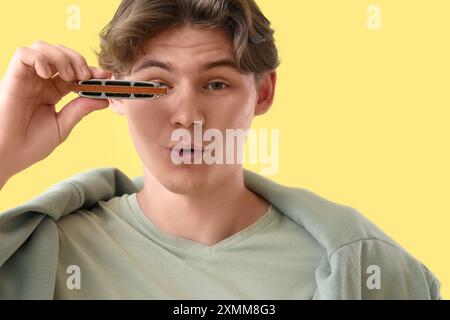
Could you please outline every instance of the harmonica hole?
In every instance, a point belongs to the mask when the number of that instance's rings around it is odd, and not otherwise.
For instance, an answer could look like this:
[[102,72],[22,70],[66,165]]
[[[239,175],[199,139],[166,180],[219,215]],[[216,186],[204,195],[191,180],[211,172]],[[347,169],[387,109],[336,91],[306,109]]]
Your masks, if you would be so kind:
[[134,86],[137,87],[155,87],[155,85],[151,83],[134,83]]
[[81,84],[86,85],[100,85],[102,84],[101,81],[91,81],[87,80],[89,81],[81,81],[80,85]]
[[137,98],[153,98],[154,96],[154,94],[135,94],[133,95]]
[[100,96],[103,94],[100,92],[82,92],[83,95],[90,96]]
[[126,86],[131,86],[131,83],[127,82],[115,81],[107,81],[106,80],[105,85],[111,85]]
[[105,93],[105,96],[108,97],[120,97],[127,98],[131,97],[131,94],[123,93]]

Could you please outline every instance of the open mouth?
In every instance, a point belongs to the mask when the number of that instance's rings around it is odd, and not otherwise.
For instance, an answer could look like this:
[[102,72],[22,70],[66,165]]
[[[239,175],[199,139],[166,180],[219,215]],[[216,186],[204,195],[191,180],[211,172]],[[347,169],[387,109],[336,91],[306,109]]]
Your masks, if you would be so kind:
[[191,148],[189,149],[180,149],[179,152],[180,157],[183,157],[183,155],[201,154],[202,154],[203,150],[201,149],[197,149]]
[[189,159],[191,158],[192,160],[203,155],[203,149],[199,148],[182,148],[175,147],[171,148],[168,148],[168,149],[172,156],[177,153],[180,159]]

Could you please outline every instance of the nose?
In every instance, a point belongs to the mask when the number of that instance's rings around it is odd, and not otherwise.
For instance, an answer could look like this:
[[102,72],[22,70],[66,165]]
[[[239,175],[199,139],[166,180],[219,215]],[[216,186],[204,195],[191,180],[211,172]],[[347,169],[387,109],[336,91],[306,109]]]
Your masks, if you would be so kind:
[[195,125],[195,126],[204,125],[205,119],[201,106],[200,107],[201,102],[195,89],[192,85],[186,84],[179,84],[176,89],[171,92],[172,96],[175,100],[173,102],[175,106],[170,118],[171,125],[176,128],[182,127],[189,128]]

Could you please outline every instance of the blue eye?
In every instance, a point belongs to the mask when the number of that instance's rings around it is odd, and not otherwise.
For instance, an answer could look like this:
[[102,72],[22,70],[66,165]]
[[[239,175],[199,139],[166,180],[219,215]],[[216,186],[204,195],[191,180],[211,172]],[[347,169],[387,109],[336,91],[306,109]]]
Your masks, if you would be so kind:
[[[225,83],[220,81],[213,81],[215,82],[211,82],[211,83],[207,85],[210,86],[212,84],[217,84],[222,85],[226,87],[227,87],[229,86]],[[216,91],[216,89],[220,89],[219,90],[221,89],[220,85],[219,87],[216,86],[218,85],[214,86],[216,88],[212,90]],[[226,89],[224,88],[222,87],[222,89]]]

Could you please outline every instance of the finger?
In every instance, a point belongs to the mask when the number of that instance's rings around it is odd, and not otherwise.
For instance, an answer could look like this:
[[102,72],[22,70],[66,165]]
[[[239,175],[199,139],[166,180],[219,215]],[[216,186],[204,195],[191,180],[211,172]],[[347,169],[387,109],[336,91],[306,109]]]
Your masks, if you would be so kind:
[[[72,82],[68,82],[63,79],[58,75],[55,75],[52,79],[53,82],[55,86],[61,95],[61,97],[67,95],[70,91],[71,93],[70,84],[74,83]],[[90,66],[89,65],[90,74],[91,73],[93,78],[97,78],[102,79],[110,78],[111,74],[110,72]],[[99,100],[97,99],[90,99],[93,100]]]
[[[19,77],[25,74],[21,74],[29,71],[30,68],[35,74],[44,79],[47,79],[51,77],[51,70],[48,65],[48,61],[45,55],[40,52],[31,49],[26,47],[19,47],[16,51],[13,57],[14,60],[19,60],[19,63],[21,63],[29,69],[21,69],[17,70]],[[8,76],[12,72],[16,65],[16,63],[12,63],[8,69],[6,73]]]
[[70,57],[60,49],[47,43],[43,41],[39,40],[32,44],[31,49],[35,50],[42,53],[46,57],[50,64],[54,65],[57,71],[60,75],[60,77],[66,81],[71,81],[75,80],[76,76],[72,66],[72,62]]
[[104,99],[92,99],[83,97],[79,97],[69,102],[69,103],[64,106],[62,110],[57,113],[56,118],[57,119],[60,132],[61,142],[63,142],[69,135],[72,130],[85,116],[94,111],[106,108],[109,104],[109,101]]
[[89,68],[93,77],[93,78],[102,79],[110,79],[112,74],[110,71],[106,71],[106,70],[90,66],[89,67]]
[[77,76],[77,79],[82,80],[87,80],[91,78],[91,72],[84,57],[73,49],[65,47],[65,46],[59,44],[54,46],[58,47],[61,51],[67,53],[65,54],[71,58],[72,67],[73,66]]

